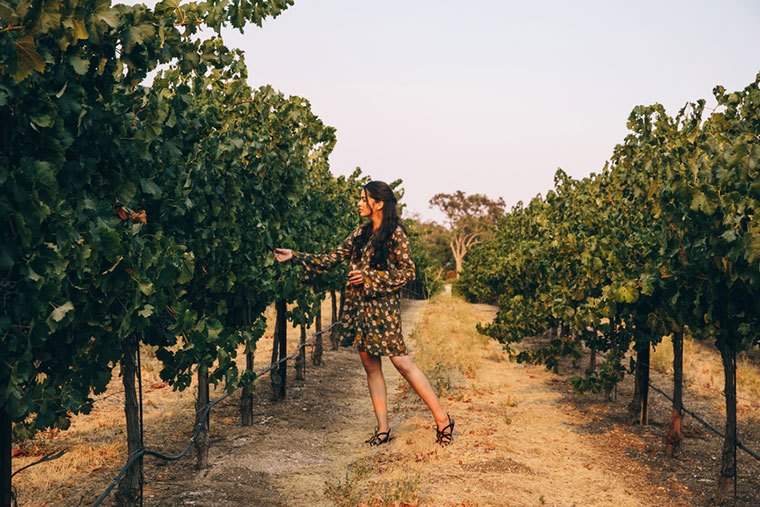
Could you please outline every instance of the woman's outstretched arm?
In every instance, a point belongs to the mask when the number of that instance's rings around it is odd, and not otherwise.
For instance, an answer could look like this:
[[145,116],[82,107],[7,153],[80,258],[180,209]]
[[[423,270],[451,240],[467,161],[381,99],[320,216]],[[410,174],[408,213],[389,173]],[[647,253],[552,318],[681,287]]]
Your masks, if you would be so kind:
[[336,249],[331,252],[323,254],[313,254],[293,250],[293,261],[301,264],[309,272],[313,274],[317,274],[325,272],[337,264],[349,258],[352,252],[353,238],[357,230],[353,230],[348,236]]
[[373,269],[368,267],[362,270],[362,276],[365,294],[369,296],[374,296],[392,293],[400,289],[408,282],[415,278],[416,268],[411,256],[408,237],[401,228],[397,227],[391,237],[395,244],[388,253],[388,270]]

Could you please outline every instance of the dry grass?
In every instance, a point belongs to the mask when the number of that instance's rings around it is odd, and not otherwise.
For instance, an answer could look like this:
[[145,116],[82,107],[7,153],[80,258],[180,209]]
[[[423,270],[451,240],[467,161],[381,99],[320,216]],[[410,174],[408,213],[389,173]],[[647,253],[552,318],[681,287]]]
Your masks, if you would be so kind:
[[489,338],[477,333],[474,326],[478,321],[468,304],[460,299],[443,294],[439,294],[431,300],[429,308],[423,316],[420,325],[411,336],[416,341],[415,354],[415,362],[425,373],[439,396],[453,395],[456,397],[475,377],[484,352],[487,351],[487,358],[498,362],[505,360],[503,353],[488,347]]
[[[713,344],[698,341],[687,337],[684,341],[684,383],[686,387],[700,394],[710,396],[722,393],[724,385],[724,375],[720,354]],[[754,408],[760,408],[760,370],[755,361],[746,354],[740,354],[737,360],[737,403],[741,409],[743,405]],[[669,375],[673,375],[673,358],[672,341],[670,336],[666,336],[651,354],[651,367],[658,372]],[[717,396],[716,400],[722,403],[722,396]]]
[[417,505],[419,500],[420,476],[396,477],[378,480],[372,478],[375,472],[382,472],[384,460],[381,455],[373,457],[364,457],[351,464],[346,472],[345,478],[325,483],[324,496],[337,507],[380,507],[396,505]]

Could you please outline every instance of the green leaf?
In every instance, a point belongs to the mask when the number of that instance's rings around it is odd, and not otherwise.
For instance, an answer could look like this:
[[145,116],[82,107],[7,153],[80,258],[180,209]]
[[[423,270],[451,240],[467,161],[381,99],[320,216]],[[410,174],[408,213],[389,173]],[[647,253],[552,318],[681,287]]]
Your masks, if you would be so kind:
[[121,240],[118,233],[113,229],[104,223],[98,228],[97,233],[96,240],[100,247],[100,253],[107,259],[111,261],[116,259],[121,250]]
[[40,185],[49,188],[55,186],[56,178],[52,165],[46,161],[35,161],[33,165],[35,170],[36,182]]
[[41,281],[42,279],[43,278],[30,267],[28,271],[27,277],[31,280],[35,282]]
[[79,75],[85,75],[89,69],[90,61],[85,59],[77,55],[73,55],[69,57],[69,62],[73,68],[75,72]]
[[4,1],[0,1],[0,17],[12,23],[18,22],[18,17],[16,13],[14,8]]
[[194,274],[195,264],[195,260],[194,256],[192,252],[185,252],[183,255],[183,260],[179,276],[177,280],[179,284],[184,284],[192,280]]
[[37,22],[37,28],[39,32],[46,33],[58,29],[61,25],[61,2],[45,2],[39,15]]
[[137,190],[136,186],[133,182],[129,181],[124,181],[117,190],[117,194],[121,202],[128,203],[132,202],[136,194]]
[[67,301],[67,302],[60,306],[55,308],[51,313],[48,318],[55,322],[60,322],[65,316],[69,312],[74,310],[74,306],[71,301]]
[[17,66],[13,76],[16,82],[20,82],[27,78],[33,71],[41,73],[45,68],[45,63],[43,59],[36,50],[36,46],[33,35],[28,34],[15,42],[17,57]]
[[0,246],[0,269],[8,270],[13,267],[14,263],[13,259],[7,248],[8,247]]
[[636,288],[629,286],[623,286],[618,289],[616,294],[618,301],[629,304],[634,303],[638,300],[639,296],[638,290]]
[[145,318],[149,318],[154,312],[154,308],[151,304],[146,304],[137,314]]
[[157,3],[155,8],[157,12],[166,11],[171,11],[175,9],[179,6],[180,0],[163,0]]
[[106,24],[112,28],[117,28],[120,23],[120,16],[119,12],[115,9],[107,7],[110,5],[110,1],[106,1],[102,3],[106,8],[101,8],[95,11],[93,18],[98,22],[102,22]]
[[140,292],[146,296],[151,296],[154,292],[154,288],[153,283],[149,282],[140,282],[139,284],[139,288]]
[[30,119],[33,124],[38,127],[43,128],[47,128],[52,127],[54,123],[54,119],[51,115],[47,114],[40,114],[31,117]]
[[80,19],[73,19],[73,27],[74,35],[75,39],[80,40],[84,40],[88,39],[89,35],[85,25],[84,21]]
[[223,324],[218,320],[214,319],[207,322],[207,330],[209,338],[217,338],[221,333],[223,329]]
[[714,214],[718,204],[710,200],[702,191],[696,191],[692,197],[690,209],[697,211],[701,211],[707,215],[711,215]]
[[640,278],[641,293],[645,295],[650,296],[654,293],[654,288],[655,277],[649,274],[642,274]]
[[155,198],[159,198],[161,196],[162,192],[159,186],[149,179],[143,178],[140,180],[142,191]]
[[129,51],[136,45],[144,44],[146,40],[154,36],[156,32],[155,28],[150,23],[143,23],[143,24],[132,26],[129,30],[127,38],[126,50]]
[[750,263],[754,262],[760,258],[760,226],[752,222],[749,227],[746,237],[746,258]]

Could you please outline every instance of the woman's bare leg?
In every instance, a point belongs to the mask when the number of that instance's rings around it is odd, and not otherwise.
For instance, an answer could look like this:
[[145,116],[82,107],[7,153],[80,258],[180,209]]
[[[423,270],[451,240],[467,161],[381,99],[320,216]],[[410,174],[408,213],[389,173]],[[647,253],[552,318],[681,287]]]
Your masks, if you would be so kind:
[[367,379],[370,395],[378,426],[378,432],[385,432],[389,430],[387,415],[387,397],[386,386],[382,371],[382,365],[380,356],[372,356],[363,351],[358,351],[367,375]]
[[420,370],[408,355],[402,356],[392,356],[389,358],[399,372],[409,383],[422,400],[424,401],[431,411],[439,430],[443,429],[448,423],[448,418],[441,406],[437,397],[424,373]]

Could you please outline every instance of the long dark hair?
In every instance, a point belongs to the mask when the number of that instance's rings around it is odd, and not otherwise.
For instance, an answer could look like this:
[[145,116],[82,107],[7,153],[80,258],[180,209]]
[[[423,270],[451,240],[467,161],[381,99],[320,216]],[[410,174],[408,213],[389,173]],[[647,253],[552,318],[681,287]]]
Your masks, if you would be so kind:
[[[382,209],[382,221],[379,230],[372,238],[373,254],[370,261],[370,267],[376,269],[387,269],[387,258],[390,247],[394,246],[390,238],[397,226],[406,232],[405,228],[401,222],[397,207],[397,199],[392,189],[387,183],[380,181],[371,181],[362,187],[373,200],[385,202]],[[362,252],[372,233],[372,221],[370,220],[361,226],[361,233],[355,237],[353,243],[353,260],[357,261],[361,258]]]

